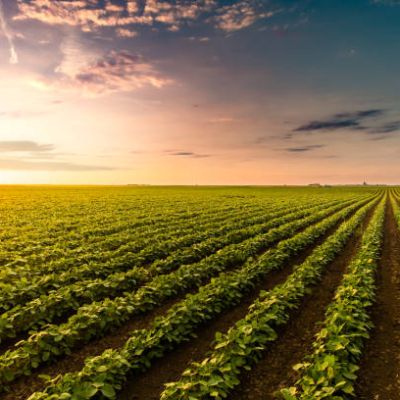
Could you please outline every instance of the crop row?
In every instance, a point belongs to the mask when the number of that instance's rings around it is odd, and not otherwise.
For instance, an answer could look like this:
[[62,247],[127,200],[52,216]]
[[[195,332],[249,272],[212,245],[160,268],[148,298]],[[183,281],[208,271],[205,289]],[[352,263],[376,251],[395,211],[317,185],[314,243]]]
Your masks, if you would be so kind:
[[[28,247],[27,256],[19,249],[17,253],[13,252],[9,245],[3,248],[7,255],[12,258],[12,262],[4,264],[10,267],[14,266],[21,267],[27,265],[31,268],[40,268],[44,263],[49,264],[55,269],[58,257],[64,259],[69,258],[71,263],[76,262],[93,260],[106,257],[109,251],[114,251],[118,249],[122,252],[129,248],[133,251],[138,251],[141,247],[135,248],[134,243],[143,246],[143,239],[159,241],[161,237],[171,237],[175,230],[180,235],[197,229],[198,224],[202,224],[214,221],[223,221],[231,215],[235,215],[233,206],[225,207],[210,210],[191,212],[179,212],[167,218],[161,214],[156,217],[150,216],[139,219],[132,218],[124,214],[122,218],[116,221],[114,216],[114,221],[106,226],[98,227],[92,223],[86,229],[91,229],[90,236],[84,240],[84,246],[82,246],[84,234],[72,240],[59,234],[58,240],[53,243],[43,236],[40,241],[40,245],[36,239],[32,248]],[[255,215],[270,211],[274,208],[274,204],[254,205],[243,210],[244,215]],[[23,236],[18,239],[23,241],[26,250],[27,245]],[[285,204],[278,204],[277,208],[284,209]],[[45,251],[41,247],[46,246]],[[68,233],[67,228],[64,233]]]
[[[161,210],[153,212],[149,216],[149,211],[139,209],[132,213],[126,208],[121,209],[120,217],[116,220],[115,216],[117,211],[96,213],[96,209],[89,208],[86,212],[90,211],[89,216],[82,211],[80,213],[64,210],[62,215],[54,215],[34,213],[35,230],[30,223],[20,227],[17,219],[8,224],[11,229],[4,230],[1,234],[2,245],[1,260],[14,259],[16,255],[22,256],[36,253],[38,246],[38,235],[40,231],[40,242],[48,247],[54,246],[65,251],[81,247],[82,240],[89,244],[106,239],[112,239],[114,235],[133,229],[144,228],[154,225],[168,226],[168,221],[178,219],[191,220],[205,214],[201,207],[194,210],[180,209],[173,213],[170,218],[166,218],[165,208],[169,209],[166,203]],[[224,211],[228,213],[236,209],[234,204],[226,204],[213,210],[218,213]],[[55,224],[51,225],[51,220],[57,220]],[[20,210],[18,217],[22,216]]]
[[[187,265],[167,275],[161,275],[135,293],[114,299],[83,306],[66,323],[59,325],[49,325],[43,330],[18,343],[16,348],[8,351],[0,357],[0,382],[7,382],[22,374],[27,373],[42,363],[63,354],[67,354],[79,343],[86,342],[95,337],[101,336],[115,327],[120,325],[135,314],[146,311],[161,303],[166,299],[189,288],[200,286],[206,279],[227,268],[244,262],[248,257],[256,255],[260,245],[264,245],[266,237],[260,237],[259,242],[252,243],[244,253],[244,247],[239,245],[235,252],[230,249],[215,254],[212,262],[206,258],[202,263]],[[277,250],[271,250],[260,257],[261,262],[271,252],[282,259],[287,257],[282,248],[289,247],[288,254],[292,254],[297,248],[298,236],[308,243],[312,242],[315,236],[321,234],[326,229],[360,205],[357,203],[334,215],[318,225],[318,229],[308,228],[301,233],[277,246]],[[307,227],[312,221],[317,221],[333,211],[328,209],[315,214],[300,221],[296,221],[282,226],[269,233],[270,238],[276,241],[278,237],[291,237],[294,233],[294,225]],[[293,248],[289,248],[293,241]],[[251,260],[248,265],[252,266]]]
[[[2,226],[10,229],[3,229],[0,233],[2,245],[9,239],[7,248],[10,252],[14,244],[22,252],[32,247],[31,253],[37,253],[37,247],[38,239],[49,247],[54,243],[62,249],[67,250],[72,247],[81,247],[82,242],[89,243],[97,238],[107,238],[116,233],[123,232],[132,227],[153,227],[166,224],[176,216],[185,219],[189,224],[193,218],[200,216],[209,210],[232,212],[236,210],[245,211],[250,208],[262,209],[266,206],[287,204],[291,206],[296,203],[291,196],[253,196],[250,203],[243,196],[236,201],[235,196],[220,198],[214,196],[204,198],[197,195],[191,198],[166,196],[162,197],[150,197],[144,201],[131,190],[127,190],[123,197],[107,198],[100,202],[96,200],[89,203],[89,198],[76,199],[74,194],[64,203],[63,197],[47,205],[47,199],[31,207],[33,197],[29,202],[22,202],[23,207],[15,201],[11,203],[4,213],[0,213]],[[304,193],[295,200],[302,203],[307,202],[309,197]],[[323,197],[324,202],[333,196],[327,193]],[[8,255],[3,250],[0,255]],[[343,199],[351,197],[346,194]],[[25,229],[32,232],[24,232]],[[7,202],[3,201],[2,206]]]
[[[135,226],[131,229],[126,229],[123,233],[119,233],[114,236],[98,237],[94,236],[90,243],[85,242],[85,247],[65,249],[65,246],[53,249],[43,240],[37,245],[35,255],[28,257],[21,257],[14,254],[8,248],[3,249],[13,261],[4,265],[0,274],[1,282],[4,288],[4,282],[12,282],[25,276],[31,279],[36,275],[41,275],[55,271],[62,271],[73,267],[107,261],[115,259],[127,253],[136,253],[155,242],[167,241],[174,237],[194,234],[202,228],[206,230],[219,224],[227,219],[227,211],[219,212],[201,214],[191,222],[181,216],[172,218],[166,223],[162,223],[162,227],[156,229],[146,224],[139,229]],[[265,211],[260,209],[258,213],[253,210],[244,211],[244,216],[262,216]],[[110,248],[107,252],[103,245],[108,244]],[[278,209],[284,210],[284,207]]]
[[[3,308],[9,307],[7,300],[16,291],[23,291],[29,286],[33,291],[35,287],[40,287],[44,290],[37,292],[39,294],[43,293],[48,289],[60,287],[60,274],[62,274],[62,270],[68,270],[67,274],[64,273],[62,277],[64,283],[69,283],[75,280],[82,279],[81,275],[75,275],[75,272],[85,270],[96,270],[100,263],[89,262],[89,256],[84,255],[75,259],[64,258],[55,263],[51,263],[42,267],[41,276],[33,276],[37,273],[29,266],[23,269],[8,268],[6,267],[0,272],[2,289],[0,293],[5,294],[2,298],[2,304]],[[243,225],[247,225],[246,214],[242,217],[234,218],[226,220],[226,215],[223,220],[227,222],[221,226],[221,220],[210,220],[209,216],[202,225],[197,225],[196,230],[203,229],[210,235],[222,235],[239,224],[239,220]],[[125,254],[133,254],[146,247],[150,241],[142,240],[145,236],[139,235],[134,237],[137,243],[131,243]],[[117,257],[120,251],[110,252],[109,260],[106,264],[106,259],[101,259],[104,266],[105,263],[111,270],[113,264],[118,265],[121,261],[121,257]],[[192,233],[185,236],[185,240],[196,243],[196,240],[200,240],[205,237],[205,233],[201,230],[200,233]],[[250,211],[248,220],[250,224],[262,221],[270,215],[262,213],[253,217]],[[181,230],[174,232],[172,226],[170,233],[160,242],[163,243],[174,240],[174,236],[185,233]],[[153,241],[158,242],[157,237],[151,237],[150,242]],[[101,251],[97,253],[101,257],[102,253]],[[58,265],[58,270],[55,274],[56,268]],[[180,220],[180,225],[184,222]],[[18,278],[18,281],[13,280]]]
[[[168,246],[163,242],[152,247],[156,252],[139,253],[135,255],[130,253],[129,261],[123,262],[118,258],[109,263],[83,266],[73,268],[63,273],[48,274],[36,279],[26,279],[10,287],[0,295],[2,309],[6,310],[12,307],[24,304],[32,299],[40,306],[48,301],[36,298],[53,289],[57,290],[60,286],[66,286],[62,294],[73,293],[74,289],[70,292],[68,287],[75,282],[77,292],[84,284],[86,287],[82,295],[95,301],[97,291],[100,297],[103,290],[109,292],[115,289],[115,293],[121,290],[127,290],[135,286],[137,280],[145,280],[152,275],[166,271],[187,262],[193,262],[203,257],[211,247],[218,250],[219,246],[223,247],[231,241],[235,243],[266,231],[277,224],[277,220],[274,221],[270,219],[281,217],[283,223],[306,216],[325,206],[320,205],[315,207],[296,207],[297,211],[284,216],[285,212],[280,211],[264,215],[262,218],[249,219],[244,225],[250,224],[250,228],[246,229],[235,234],[238,224],[230,221],[215,231],[207,231],[185,237],[176,244],[176,240],[170,240]],[[211,239],[204,241],[205,247],[200,243],[196,246],[181,249],[180,245],[185,241],[188,246],[195,244],[207,237]],[[155,258],[152,267],[138,269],[139,267]],[[128,274],[118,273],[122,269],[129,269]],[[176,250],[169,257],[167,249]],[[111,277],[105,283],[101,278],[109,276]],[[161,258],[163,254],[168,258],[157,260],[157,255]],[[65,297],[65,305],[69,303],[68,297]],[[96,280],[90,279],[94,276],[101,279]],[[219,237],[228,234],[226,239]],[[264,224],[260,222],[271,220]],[[257,224],[251,228],[251,223]],[[234,235],[228,235],[231,231]],[[58,297],[57,292],[53,296]],[[18,308],[14,311],[18,314]]]
[[[86,229],[92,229],[91,236],[85,239],[79,236],[73,240],[59,235],[57,239],[42,237],[39,243],[37,239],[31,244],[21,235],[18,240],[25,244],[25,248],[13,250],[10,244],[3,245],[3,251],[11,261],[3,264],[8,267],[19,267],[40,268],[45,263],[51,263],[61,257],[79,260],[80,256],[85,261],[89,254],[93,257],[111,250],[124,249],[124,244],[131,242],[139,237],[148,237],[149,233],[155,236],[170,234],[175,229],[193,230],[197,223],[209,222],[211,218],[221,221],[234,211],[234,207],[230,207],[211,211],[197,212],[189,218],[189,213],[178,213],[167,220],[161,215],[155,219],[148,217],[142,220],[129,219],[125,217],[122,221],[114,221],[105,228],[97,228],[93,223]],[[63,232],[69,233],[66,227]],[[20,243],[13,241],[13,245]],[[84,240],[85,246],[81,246]],[[257,212],[256,208],[253,212]]]
[[300,376],[294,387],[283,389],[281,393],[286,400],[292,400],[347,399],[354,396],[354,382],[357,378],[358,362],[362,353],[363,342],[369,337],[369,331],[372,326],[368,310],[375,298],[375,275],[382,242],[385,207],[384,201],[379,206],[372,220],[363,237],[361,248],[356,256],[351,262],[340,286],[336,292],[334,300],[327,309],[325,321],[313,344],[313,353],[306,357],[304,362],[295,366],[295,370],[299,370]]
[[85,367],[79,372],[66,374],[49,385],[44,393],[36,393],[30,399],[87,399],[95,396],[109,398],[115,397],[115,389],[119,388],[129,372],[146,369],[151,363],[154,358],[160,357],[168,350],[193,336],[196,328],[201,324],[214,318],[228,308],[238,304],[243,297],[263,278],[271,271],[283,267],[293,256],[298,254],[340,221],[356,209],[359,205],[353,205],[333,215],[295,235],[289,239],[282,241],[274,248],[261,255],[256,261],[249,262],[238,271],[220,274],[217,278],[212,279],[210,283],[201,287],[196,294],[187,295],[185,299],[170,308],[166,315],[156,318],[148,329],[136,330],[121,349],[108,349],[101,355],[86,360]]
[[394,192],[390,198],[391,200],[391,204],[393,209],[394,217],[395,218],[398,229],[400,229],[400,209],[399,202],[400,194],[398,194],[395,190]]
[[[305,217],[321,209],[321,206],[286,214],[273,218],[268,222],[242,229],[230,231],[226,236],[207,239],[195,247],[181,250],[174,253],[165,259],[153,263],[150,267],[134,268],[127,272],[111,274],[103,280],[83,280],[51,292],[47,295],[43,295],[23,305],[18,305],[0,316],[0,341],[8,337],[14,337],[17,333],[30,330],[36,326],[52,321],[55,317],[59,317],[69,311],[75,310],[83,304],[107,297],[114,297],[124,291],[130,291],[148,282],[154,277],[161,274],[166,274],[183,265],[196,262],[228,245],[238,243],[252,237],[267,233],[270,229],[287,224]],[[23,295],[33,297],[40,295],[44,288],[40,285],[37,289],[30,284]],[[280,236],[272,234],[258,242],[261,246],[266,246]],[[287,227],[283,227],[278,232],[286,231]],[[227,226],[234,228],[231,224]]]
[[179,381],[167,384],[161,396],[161,400],[179,400],[212,398],[218,400],[226,398],[230,390],[240,383],[239,376],[244,370],[249,369],[259,358],[268,345],[278,337],[277,328],[287,323],[291,312],[299,306],[303,297],[308,293],[310,287],[316,283],[321,277],[325,268],[340,252],[357,227],[361,224],[371,204],[359,210],[349,221],[343,223],[324,243],[317,247],[313,251],[302,264],[297,266],[285,282],[269,291],[261,293],[258,300],[249,308],[249,312],[246,317],[240,320],[224,334],[217,333],[213,349],[203,361],[193,364],[184,371]]

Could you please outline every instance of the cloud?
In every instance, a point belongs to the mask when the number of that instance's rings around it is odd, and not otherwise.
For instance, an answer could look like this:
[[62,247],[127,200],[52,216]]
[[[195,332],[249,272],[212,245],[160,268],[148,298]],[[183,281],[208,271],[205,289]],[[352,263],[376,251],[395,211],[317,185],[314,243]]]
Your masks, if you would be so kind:
[[201,154],[190,151],[180,151],[166,150],[167,154],[171,156],[185,157],[192,158],[206,158],[212,156],[209,154]]
[[118,37],[125,38],[132,38],[138,35],[139,34],[135,31],[129,29],[123,28],[119,28],[115,30]]
[[133,6],[128,7],[128,3],[123,7],[112,4],[108,1],[86,0],[67,1],[63,0],[32,0],[28,1],[22,0],[18,0],[17,3],[19,12],[14,18],[14,20],[36,20],[49,25],[64,25],[78,27],[87,32],[92,32],[104,27],[115,27],[126,26],[132,24],[152,24],[152,19],[145,16],[133,15],[129,10],[134,10]]
[[226,32],[232,32],[246,28],[254,24],[258,19],[271,17],[275,14],[273,11],[265,12],[260,12],[260,9],[256,8],[255,3],[248,0],[243,0],[233,4],[225,6],[217,10],[217,16],[214,18],[215,26],[220,29]]
[[[362,125],[365,119],[379,117],[384,114],[385,110],[379,109],[369,109],[353,112],[339,113],[332,116],[326,119],[321,120],[317,120],[311,121],[296,128],[291,131],[294,132],[304,132],[327,131],[331,131],[344,129],[359,130],[363,130],[368,129]],[[293,137],[289,133],[288,138]]]
[[88,94],[95,95],[118,91],[131,91],[148,86],[160,89],[172,82],[171,80],[163,76],[149,63],[144,61],[141,56],[127,51],[112,51],[107,54],[98,58],[90,63],[82,67],[76,66],[72,69],[58,68],[56,73],[53,77],[42,80],[37,83],[43,84],[45,88],[53,87],[74,90],[78,90]]
[[325,147],[325,145],[320,144],[316,144],[314,145],[308,145],[296,147],[289,147],[285,149],[285,151],[293,153],[300,153],[312,151],[317,149]]
[[32,141],[0,141],[0,152],[48,152],[54,150],[54,145],[50,144],[40,144],[36,142]]
[[16,159],[0,159],[0,170],[11,170],[50,171],[96,171],[113,170],[113,168],[105,166],[84,165],[66,162],[62,162],[38,161],[40,162],[22,160]]
[[[33,141],[22,141],[0,141],[0,151],[3,155],[0,159],[0,170],[35,170],[58,171],[83,171],[106,170],[111,170],[112,168],[106,166],[88,165],[78,164],[70,162],[58,161],[42,161],[44,159],[52,158],[61,154],[54,152],[55,148],[54,144],[43,144]],[[36,161],[32,161],[32,159],[36,159]]]
[[380,116],[384,114],[385,110],[379,109],[369,109],[367,110],[363,110],[355,112],[341,113],[335,114],[335,116],[333,117],[340,118],[347,118],[360,119],[370,117],[375,117]]
[[[330,132],[344,130],[350,130],[362,132],[369,137],[370,140],[383,140],[392,137],[392,134],[396,132],[400,132],[400,120],[382,122],[382,117],[384,117],[387,111],[383,109],[368,109],[352,112],[345,112],[335,114],[325,119],[311,121],[297,127],[282,137],[285,139],[291,139],[296,135],[300,133]],[[298,151],[308,151],[299,146]],[[290,147],[286,150],[290,151]]]
[[77,34],[75,33],[68,33],[63,39],[60,46],[60,51],[62,54],[62,58],[60,63],[54,70],[61,75],[66,75],[70,76],[74,75],[79,72],[82,67],[87,65],[100,56],[96,50],[89,48],[85,48],[82,44]]
[[380,126],[373,128],[371,128],[368,132],[368,134],[374,135],[379,134],[387,134],[395,132],[400,131],[400,121],[392,121],[384,124]]
[[9,62],[12,64],[17,64],[18,62],[18,57],[13,40],[13,37],[9,30],[4,14],[3,2],[0,0],[0,27],[4,34],[8,42],[10,54]]
[[104,27],[126,27],[130,25],[152,25],[156,23],[160,23],[171,26],[181,25],[184,21],[196,19],[202,12],[206,12],[216,3],[212,0],[199,0],[195,2],[189,2],[180,0],[176,2],[153,0],[136,0],[124,1],[119,5],[107,1],[93,0],[79,0],[75,1],[55,0],[17,0],[19,14],[13,18],[17,20],[26,20],[31,19],[52,25],[66,25],[78,27],[87,32],[92,32]]
[[178,31],[184,25],[198,20],[212,23],[216,28],[226,32],[232,32],[248,27],[260,18],[268,18],[274,15],[274,11],[265,11],[266,7],[259,2],[252,0],[235,0],[229,5],[222,4],[216,0],[198,0],[194,1],[182,0],[124,0],[117,4],[107,0],[78,0],[74,1],[56,0],[17,0],[19,13],[13,18],[17,20],[34,20],[51,25],[64,25],[77,27],[86,32],[95,32],[104,27],[113,27],[117,29],[116,34],[121,34],[121,29],[127,29],[133,25],[165,26],[169,31]]
[[210,37],[206,36],[202,36],[198,37],[194,36],[192,36],[187,38],[191,41],[196,41],[200,42],[205,43],[210,41]]
[[312,121],[304,125],[299,126],[299,127],[293,130],[296,132],[305,131],[328,130],[333,130],[345,128],[355,128],[360,126],[358,121],[351,119],[338,119],[340,120],[332,119],[334,120],[318,121]]

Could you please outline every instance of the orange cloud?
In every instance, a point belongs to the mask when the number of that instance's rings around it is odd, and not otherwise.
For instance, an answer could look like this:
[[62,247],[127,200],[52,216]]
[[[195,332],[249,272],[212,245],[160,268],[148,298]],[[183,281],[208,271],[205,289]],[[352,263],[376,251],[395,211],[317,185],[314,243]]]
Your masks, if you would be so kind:
[[[134,15],[130,13],[124,17],[125,8],[108,2],[104,8],[97,0],[75,1],[71,2],[55,0],[33,0],[29,2],[18,0],[18,4],[19,14],[14,17],[14,20],[24,20],[31,19],[52,25],[61,25],[78,26],[84,31],[92,31],[102,27],[113,27],[124,26],[132,24],[148,24],[152,23],[152,19],[146,16]],[[129,10],[133,10],[133,6],[129,6]]]
[[269,18],[273,16],[274,12],[270,11],[265,13],[261,12],[254,7],[248,0],[244,0],[236,3],[232,5],[225,6],[218,10],[219,15],[215,17],[215,23],[218,28],[222,30],[227,32],[231,32],[243,29],[248,27],[254,24],[258,19],[265,18]]
[[79,69],[76,73],[70,74],[66,73],[59,73],[51,79],[43,80],[40,82],[47,87],[61,87],[65,89],[78,90],[90,95],[96,95],[118,91],[131,91],[148,86],[160,89],[171,83],[171,80],[161,75],[151,64],[144,61],[141,56],[125,51],[112,51],[106,55]]
[[110,1],[102,2],[98,0],[82,0],[72,1],[50,0],[17,0],[19,14],[14,17],[15,20],[25,20],[30,19],[37,20],[50,25],[66,25],[79,27],[84,31],[94,31],[102,27],[111,27],[122,28],[131,25],[151,25],[155,23],[165,24],[169,30],[176,31],[187,21],[193,21],[214,11],[217,16],[208,20],[213,22],[216,28],[229,32],[239,30],[250,26],[258,19],[271,16],[273,13],[262,13],[250,0],[239,0],[230,5],[220,6],[216,0],[201,0],[190,2],[179,0],[175,2],[155,0],[147,0],[143,2],[138,0],[126,0],[123,5],[118,5]]
[[129,29],[123,28],[118,28],[116,31],[117,36],[124,38],[132,38],[138,35],[137,32],[133,31]]

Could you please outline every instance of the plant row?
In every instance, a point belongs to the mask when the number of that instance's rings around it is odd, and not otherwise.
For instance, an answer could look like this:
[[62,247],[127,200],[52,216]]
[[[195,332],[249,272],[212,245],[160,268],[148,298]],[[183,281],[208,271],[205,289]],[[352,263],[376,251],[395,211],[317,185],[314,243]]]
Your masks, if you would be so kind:
[[[82,248],[81,244],[84,240],[87,247],[97,244],[101,245],[110,243],[114,247],[114,240],[134,230],[141,229],[147,230],[153,226],[168,229],[170,222],[175,223],[184,220],[190,221],[208,214],[232,213],[236,208],[232,205],[226,205],[207,211],[197,210],[188,212],[188,210],[178,210],[169,218],[165,219],[165,210],[157,211],[150,216],[146,212],[143,216],[139,213],[130,214],[124,209],[116,221],[115,213],[107,212],[83,221],[85,215],[79,214],[70,214],[67,218],[64,214],[57,222],[57,225],[49,228],[49,218],[47,213],[42,215],[46,216],[41,223],[35,219],[35,230],[30,224],[26,229],[32,230],[31,234],[21,229],[16,227],[17,223],[13,223],[7,231],[8,237],[2,244],[1,260],[3,264],[16,267],[29,263],[30,265],[53,258],[60,252],[79,252]],[[47,251],[38,253],[39,248],[37,235],[41,230],[40,244],[46,246]]]
[[224,334],[217,333],[214,343],[213,349],[203,361],[194,363],[184,371],[181,378],[176,382],[168,383],[161,396],[161,400],[174,400],[205,399],[212,398],[218,400],[224,399],[233,388],[240,383],[239,379],[242,372],[251,368],[253,364],[259,360],[264,350],[278,337],[277,328],[287,323],[291,312],[299,307],[302,299],[317,282],[321,277],[326,266],[338,255],[354,232],[364,219],[371,204],[360,210],[346,222],[342,223],[340,227],[320,245],[316,247],[303,263],[297,266],[285,282],[266,292],[261,293],[258,300],[249,308],[249,312],[246,317],[240,320]]
[[220,274],[217,278],[212,279],[210,283],[201,287],[196,294],[187,295],[185,299],[175,305],[163,316],[156,318],[148,329],[136,330],[121,349],[107,350],[101,355],[86,360],[84,368],[79,372],[66,374],[62,377],[57,378],[47,388],[45,392],[32,395],[31,399],[88,399],[94,397],[115,398],[115,389],[119,389],[129,372],[143,370],[149,367],[154,359],[160,357],[168,350],[172,349],[181,342],[188,340],[193,336],[196,328],[219,315],[225,310],[239,303],[244,296],[251,291],[258,282],[273,270],[281,268],[294,256],[298,254],[357,208],[357,206],[350,206],[317,224],[309,227],[291,238],[281,242],[275,248],[268,251],[261,256],[256,261],[248,263],[238,271]]
[[[24,277],[30,280],[36,276],[56,272],[61,272],[82,265],[104,263],[119,259],[127,254],[137,253],[153,243],[169,241],[173,238],[197,234],[201,228],[205,230],[215,227],[222,222],[227,220],[227,211],[215,212],[209,211],[200,215],[192,221],[180,216],[176,216],[166,223],[161,221],[161,227],[145,224],[139,229],[134,222],[133,227],[115,235],[98,237],[90,242],[85,241],[85,245],[66,250],[65,245],[53,249],[44,239],[37,244],[33,255],[29,257],[23,257],[15,255],[6,248],[4,249],[9,257],[13,255],[12,262],[4,264],[0,275],[2,290],[7,290],[6,282],[12,283],[8,287],[13,285],[16,281]],[[254,210],[248,210],[241,219],[244,220],[246,216],[254,216]],[[260,210],[256,215],[262,216],[265,211]],[[71,247],[71,242],[64,241]],[[107,251],[104,245],[108,245],[109,249]]]
[[[201,265],[192,264],[183,267],[169,274],[156,277],[150,284],[140,288],[137,292],[127,296],[83,306],[66,323],[59,325],[50,325],[41,331],[18,343],[16,348],[7,351],[0,358],[0,383],[5,383],[13,380],[18,376],[29,373],[39,365],[63,354],[67,354],[79,344],[87,342],[96,337],[102,336],[117,326],[121,325],[135,314],[147,311],[162,303],[164,300],[193,287],[200,286],[204,280],[229,267],[243,263],[249,256],[257,254],[250,248],[248,253],[244,253],[239,245],[236,251],[216,253],[214,262],[210,263],[206,258]],[[269,271],[276,264],[281,265],[281,260],[286,260],[291,255],[313,241],[350,212],[359,207],[359,203],[349,207],[294,236],[292,225],[287,227],[285,234],[281,227],[280,235],[294,238],[278,243],[276,248],[268,251],[262,255],[256,264],[251,260],[241,269],[242,273],[223,274],[221,278],[215,279],[222,284],[231,280],[240,282],[238,287],[242,288],[242,275],[246,275],[253,265],[259,266],[257,270],[264,271],[263,266],[268,265],[265,270]],[[330,214],[330,210],[322,211],[302,220],[304,226],[308,226],[312,220],[317,221]],[[251,285],[250,281],[244,279],[243,284]],[[266,264],[265,259],[270,260]]]
[[[282,223],[311,214],[325,205],[311,207],[297,208],[297,212],[291,213],[287,216],[282,216],[285,212],[279,211],[275,213],[266,214],[261,218],[248,219],[244,224],[251,227],[242,231],[235,234],[238,224],[230,221],[213,231],[203,231],[197,234],[184,237],[179,243],[186,241],[187,248],[178,246],[175,239],[169,240],[169,245],[165,246],[165,242],[155,245],[156,250],[152,257],[156,258],[157,253],[161,258],[160,252],[164,251],[167,258],[155,260],[150,267],[138,268],[148,260],[141,252],[136,255],[130,253],[130,262],[121,263],[120,257],[108,263],[75,267],[63,273],[48,274],[36,279],[25,279],[18,285],[11,286],[0,295],[0,309],[6,310],[16,306],[15,310],[9,312],[4,318],[8,319],[9,314],[19,313],[20,306],[31,300],[40,307],[48,302],[45,297],[38,298],[53,290],[52,298],[58,298],[57,290],[61,291],[62,296],[80,289],[85,286],[82,296],[88,299],[96,300],[97,292],[100,299],[105,289],[107,295],[112,295],[113,288],[115,293],[122,290],[128,290],[157,273],[170,270],[182,264],[200,259],[206,254],[209,249],[213,247],[217,250],[219,246],[224,247],[231,240],[235,243],[255,235],[265,232],[277,223],[274,218],[282,218]],[[123,267],[129,265],[128,274],[118,273]],[[66,296],[65,305],[74,304]],[[70,286],[76,282],[76,289],[69,290]],[[167,248],[171,249],[172,254],[168,257]],[[102,278],[110,277],[105,283]],[[189,247],[193,243],[199,243],[198,245]],[[99,278],[93,281],[93,275]],[[8,323],[3,329],[8,329]],[[225,241],[224,235],[228,235]],[[252,223],[256,225],[251,228]],[[178,249],[173,252],[174,247]],[[229,232],[234,232],[230,236]]]
[[[106,279],[88,280],[82,280],[70,285],[64,286],[57,290],[52,291],[47,295],[43,295],[23,305],[18,305],[0,316],[0,341],[8,337],[15,337],[17,333],[25,331],[52,321],[68,312],[78,309],[81,305],[107,297],[111,298],[125,291],[130,291],[148,282],[154,277],[161,274],[167,274],[182,265],[198,262],[203,258],[225,247],[265,233],[275,227],[282,226],[284,227],[276,230],[277,235],[272,232],[267,238],[263,237],[258,243],[264,247],[279,239],[279,232],[287,232],[285,225],[305,217],[317,211],[323,207],[319,206],[287,214],[282,217],[280,213],[276,213],[277,217],[271,219],[266,223],[252,226],[242,229],[234,230],[232,224],[227,225],[231,230],[223,237],[212,237],[196,246],[185,249],[179,250],[167,258],[153,263],[150,267],[134,268],[127,272],[111,274]],[[20,291],[18,300],[26,298],[28,293],[33,298],[43,293],[43,286],[35,287],[30,284],[24,294],[23,298]],[[228,248],[230,253],[232,248]]]
[[374,216],[364,234],[359,252],[351,262],[340,286],[337,290],[333,301],[328,307],[323,327],[317,335],[313,344],[313,352],[305,358],[304,362],[293,367],[301,374],[294,387],[284,388],[281,392],[284,400],[295,400],[299,399],[310,400],[329,399],[342,400],[354,397],[354,383],[357,377],[358,362],[362,353],[363,344],[368,337],[372,325],[368,310],[375,298],[375,276],[382,243],[385,208],[385,202],[381,202]]

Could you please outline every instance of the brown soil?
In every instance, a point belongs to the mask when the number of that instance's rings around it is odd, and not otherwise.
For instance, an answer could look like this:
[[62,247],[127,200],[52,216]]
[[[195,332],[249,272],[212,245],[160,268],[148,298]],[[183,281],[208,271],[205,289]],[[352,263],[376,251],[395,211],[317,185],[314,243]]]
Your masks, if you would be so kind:
[[324,319],[326,308],[332,300],[348,264],[359,248],[361,235],[372,215],[372,209],[362,225],[350,239],[341,252],[326,268],[318,286],[314,287],[311,293],[305,297],[299,307],[293,311],[288,323],[278,330],[278,339],[272,343],[270,348],[265,351],[262,359],[249,371],[245,371],[240,378],[241,383],[230,395],[229,400],[268,400],[276,399],[275,392],[281,388],[292,385],[298,377],[292,366],[301,362],[307,354],[311,352],[313,340],[315,336],[321,328],[321,323]]
[[398,400],[400,396],[400,235],[394,217],[392,207],[388,204],[386,210],[386,218],[382,252],[380,264],[377,276],[377,295],[376,302],[371,309],[371,316],[375,327],[372,331],[364,349],[356,386],[357,400]]
[[[168,353],[162,358],[154,362],[148,371],[129,377],[118,397],[121,400],[155,400],[159,398],[166,382],[170,382],[179,379],[182,373],[192,361],[201,361],[211,348],[216,332],[226,332],[235,322],[244,317],[248,312],[248,308],[255,300],[258,297],[260,290],[269,290],[284,281],[292,271],[292,267],[270,273],[264,280],[251,291],[239,305],[229,310],[212,321],[196,330],[197,337]],[[293,261],[286,264],[292,266],[302,263],[312,251],[317,246],[326,240],[326,239],[337,227],[331,229]],[[327,288],[333,282],[326,282]]]

